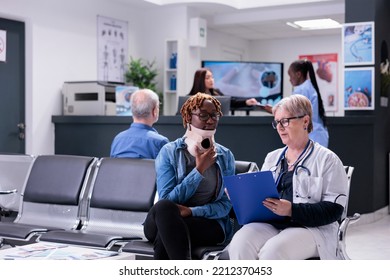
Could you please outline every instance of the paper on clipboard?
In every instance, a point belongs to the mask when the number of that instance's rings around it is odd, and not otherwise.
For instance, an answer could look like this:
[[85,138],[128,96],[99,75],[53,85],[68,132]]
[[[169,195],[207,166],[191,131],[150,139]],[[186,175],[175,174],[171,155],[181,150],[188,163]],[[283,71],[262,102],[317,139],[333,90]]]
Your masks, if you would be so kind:
[[272,173],[271,171],[261,171],[259,172],[254,172],[224,177],[224,183],[229,195],[231,201],[239,224],[242,225],[253,222],[264,222],[273,220],[282,219],[283,217],[277,215],[265,207],[262,202],[267,198],[277,198],[279,197]]

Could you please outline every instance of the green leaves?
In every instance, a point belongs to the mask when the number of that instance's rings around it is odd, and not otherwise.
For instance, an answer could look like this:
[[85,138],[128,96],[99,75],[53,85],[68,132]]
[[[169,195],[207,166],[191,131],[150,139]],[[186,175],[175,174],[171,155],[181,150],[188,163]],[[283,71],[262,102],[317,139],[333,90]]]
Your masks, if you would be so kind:
[[150,62],[146,61],[141,58],[137,59],[133,59],[131,56],[128,70],[125,74],[126,82],[131,83],[135,86],[142,88],[147,88],[156,91],[156,84],[155,79],[158,73],[155,67],[155,61]]
[[125,74],[126,82],[138,87],[141,89],[149,89],[155,92],[159,95],[160,103],[160,114],[163,114],[163,94],[156,89],[157,82],[155,80],[158,74],[158,72],[155,66],[155,61],[150,62],[141,58],[137,59],[130,57],[130,61],[128,70]]

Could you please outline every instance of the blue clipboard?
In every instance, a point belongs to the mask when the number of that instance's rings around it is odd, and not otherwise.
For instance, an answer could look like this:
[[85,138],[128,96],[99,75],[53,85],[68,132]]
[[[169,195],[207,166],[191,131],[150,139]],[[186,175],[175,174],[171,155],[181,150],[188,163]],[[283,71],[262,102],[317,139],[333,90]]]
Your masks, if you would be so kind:
[[228,192],[235,213],[239,224],[242,225],[254,222],[265,222],[284,218],[275,214],[264,206],[262,203],[266,198],[279,198],[278,192],[274,180],[273,176],[271,171],[262,171],[258,172],[254,172],[230,176],[224,176],[224,185]]

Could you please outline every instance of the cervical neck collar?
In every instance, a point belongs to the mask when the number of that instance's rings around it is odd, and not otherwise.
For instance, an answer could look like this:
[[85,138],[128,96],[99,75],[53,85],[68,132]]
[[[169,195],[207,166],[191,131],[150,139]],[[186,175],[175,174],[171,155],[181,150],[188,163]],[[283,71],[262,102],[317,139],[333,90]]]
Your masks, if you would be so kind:
[[[203,153],[208,149],[214,145],[214,135],[216,131],[215,129],[213,130],[207,130],[199,129],[195,127],[190,124],[188,124],[186,133],[185,134],[185,143],[187,144],[188,148],[187,148],[191,155],[195,156],[199,153]],[[198,150],[195,148],[198,147]]]

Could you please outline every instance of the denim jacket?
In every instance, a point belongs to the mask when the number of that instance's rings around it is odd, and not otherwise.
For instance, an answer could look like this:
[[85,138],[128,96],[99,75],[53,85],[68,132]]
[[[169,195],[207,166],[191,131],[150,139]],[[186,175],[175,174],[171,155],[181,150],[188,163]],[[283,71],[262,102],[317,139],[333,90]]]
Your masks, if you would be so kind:
[[[192,197],[203,178],[202,173],[201,175],[195,167],[186,177],[186,162],[184,152],[187,147],[183,137],[176,140],[165,145],[160,151],[155,161],[157,177],[157,188],[159,199],[168,199],[178,204],[185,204],[188,199]],[[230,240],[232,233],[232,229],[229,217],[229,213],[232,206],[230,201],[224,190],[222,180],[222,186],[216,196],[215,200],[202,206],[191,207],[192,215],[198,217],[202,217],[210,219],[216,219],[224,231],[225,235],[225,241]],[[231,151],[223,146],[215,143],[217,151],[217,157],[216,162],[220,171],[221,176],[225,176],[234,175],[235,169],[235,160]]]

